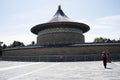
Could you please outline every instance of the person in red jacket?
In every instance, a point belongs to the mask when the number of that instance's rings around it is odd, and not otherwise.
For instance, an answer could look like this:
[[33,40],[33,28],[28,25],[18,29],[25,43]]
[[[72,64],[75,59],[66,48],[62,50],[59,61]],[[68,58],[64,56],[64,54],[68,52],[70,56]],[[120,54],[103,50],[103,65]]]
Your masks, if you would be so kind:
[[109,57],[109,53],[106,53],[104,50],[101,55],[103,62],[104,68],[108,67],[107,66],[107,62],[110,61]]

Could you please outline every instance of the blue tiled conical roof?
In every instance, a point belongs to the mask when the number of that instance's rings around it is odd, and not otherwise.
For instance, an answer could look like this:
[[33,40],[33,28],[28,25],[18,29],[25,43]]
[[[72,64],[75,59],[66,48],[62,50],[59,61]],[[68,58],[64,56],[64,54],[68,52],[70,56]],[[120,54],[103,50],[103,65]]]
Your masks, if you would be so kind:
[[68,18],[62,10],[60,5],[59,4],[58,9],[54,16],[53,17],[48,23],[51,22],[67,22],[71,21],[70,18]]

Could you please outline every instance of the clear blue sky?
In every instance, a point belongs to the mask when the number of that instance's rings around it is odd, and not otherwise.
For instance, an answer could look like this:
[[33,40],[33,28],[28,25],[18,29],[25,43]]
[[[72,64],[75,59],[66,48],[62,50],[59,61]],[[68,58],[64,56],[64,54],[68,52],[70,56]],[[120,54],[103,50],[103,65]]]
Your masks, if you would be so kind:
[[89,25],[91,29],[87,33],[83,34],[85,35],[85,41],[87,42],[91,42],[93,41],[95,37],[104,37],[118,40],[120,37],[120,0],[0,0],[0,41],[4,42],[5,44],[9,44],[16,40],[24,42],[25,44],[29,44],[33,41],[36,41],[36,38],[37,36],[30,32],[30,29],[34,26],[41,23],[44,23],[50,20],[55,13],[57,9],[58,5],[60,5],[62,6],[62,10],[64,11],[66,15],[74,21],[76,21],[88,24]]

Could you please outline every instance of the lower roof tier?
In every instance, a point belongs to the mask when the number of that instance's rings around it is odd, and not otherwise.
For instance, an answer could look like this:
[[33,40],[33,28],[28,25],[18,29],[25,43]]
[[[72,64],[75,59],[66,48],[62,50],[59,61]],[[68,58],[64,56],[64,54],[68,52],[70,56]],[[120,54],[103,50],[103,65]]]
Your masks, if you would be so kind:
[[65,27],[69,28],[67,27],[71,28],[75,28],[79,29],[84,33],[88,31],[89,31],[90,27],[87,25],[83,23],[73,22],[54,22],[50,23],[46,23],[37,25],[31,28],[31,32],[35,34],[37,34],[42,30],[50,28],[64,27],[67,28]]

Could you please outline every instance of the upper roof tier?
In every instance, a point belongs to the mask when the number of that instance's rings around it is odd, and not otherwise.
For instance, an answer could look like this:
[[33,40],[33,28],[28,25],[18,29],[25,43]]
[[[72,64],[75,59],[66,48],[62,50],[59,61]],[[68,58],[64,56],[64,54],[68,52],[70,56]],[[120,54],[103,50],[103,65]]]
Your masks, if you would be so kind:
[[57,12],[55,14],[52,19],[48,22],[47,23],[39,24],[31,28],[31,32],[35,34],[38,34],[38,32],[44,29],[49,28],[62,27],[68,27],[73,28],[77,28],[81,30],[82,30],[83,33],[87,32],[90,28],[89,27],[89,26],[83,23],[75,22],[73,21],[65,15],[61,8],[61,7],[59,4]]
[[70,18],[67,17],[62,10],[60,5],[59,4],[58,9],[54,16],[53,17],[48,23],[53,22],[71,22]]

